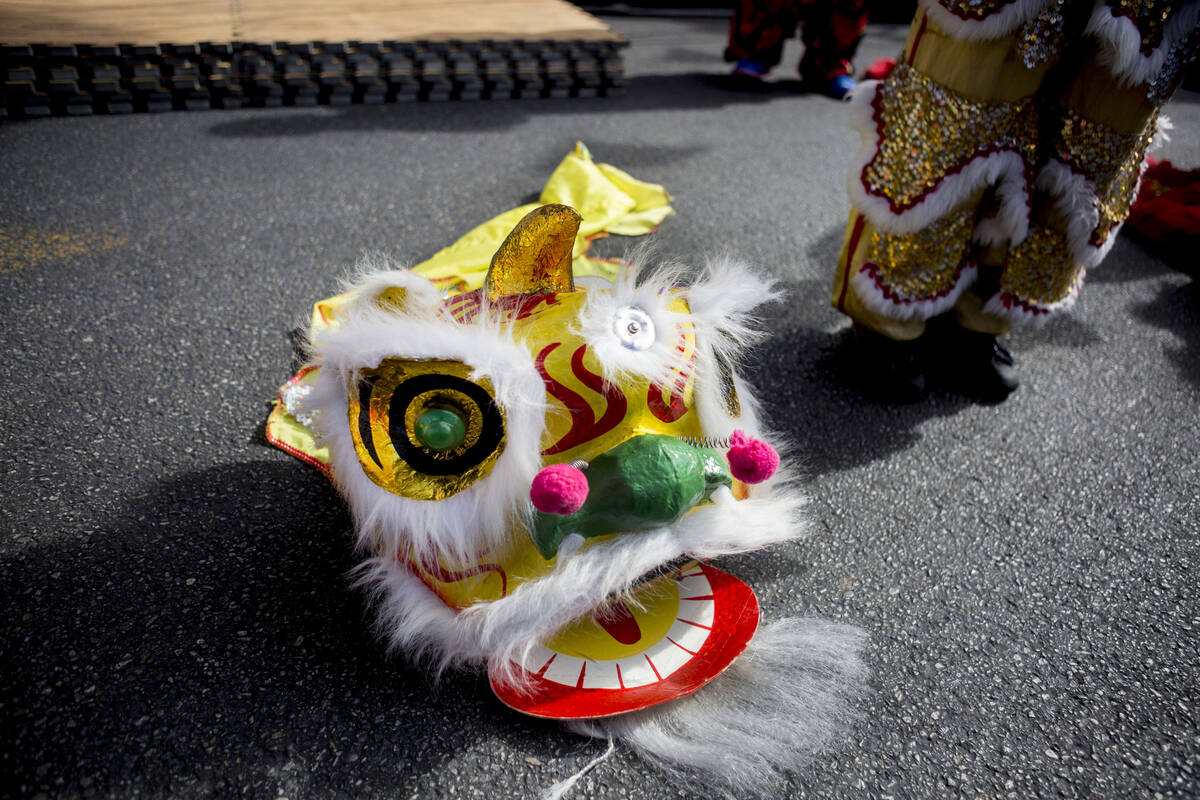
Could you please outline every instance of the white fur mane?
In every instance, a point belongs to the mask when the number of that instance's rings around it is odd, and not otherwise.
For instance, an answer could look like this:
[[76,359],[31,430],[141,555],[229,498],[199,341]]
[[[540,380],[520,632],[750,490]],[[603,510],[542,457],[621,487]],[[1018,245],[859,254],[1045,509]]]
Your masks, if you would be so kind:
[[[503,544],[514,521],[529,515],[528,488],[540,465],[539,448],[545,420],[545,390],[527,350],[512,340],[507,328],[490,321],[491,315],[482,312],[467,324],[436,314],[442,298],[424,278],[403,270],[367,276],[336,326],[311,341],[312,361],[321,369],[303,406],[315,415],[314,429],[321,443],[330,448],[333,477],[350,503],[361,547],[391,558],[411,547],[421,559],[442,554],[465,561]],[[408,358],[458,360],[472,368],[472,377],[489,379],[495,391],[495,400],[505,415],[505,446],[488,476],[445,500],[429,501],[401,497],[374,483],[361,468],[348,421],[348,392],[362,370],[373,368],[392,355]],[[406,289],[408,304],[403,312],[379,308],[373,298],[387,285]]]

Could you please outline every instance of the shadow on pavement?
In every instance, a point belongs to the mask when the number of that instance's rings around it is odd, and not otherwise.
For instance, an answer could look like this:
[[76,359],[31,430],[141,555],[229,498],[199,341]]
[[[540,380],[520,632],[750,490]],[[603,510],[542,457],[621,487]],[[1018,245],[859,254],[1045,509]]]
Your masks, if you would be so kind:
[[626,95],[605,98],[541,99],[397,103],[378,105],[354,105],[338,107],[261,109],[229,112],[207,130],[216,137],[239,138],[305,136],[336,131],[359,132],[373,130],[422,131],[443,133],[499,131],[514,127],[541,114],[603,114],[690,109],[707,109],[740,104],[760,104],[778,99],[802,97],[806,92],[800,81],[786,79],[768,82],[758,87],[745,87],[724,74],[685,73],[681,74],[640,76],[630,79]]
[[760,349],[786,353],[782,358],[775,355],[751,365],[747,373],[763,404],[763,418],[767,426],[783,433],[795,446],[803,473],[821,475],[853,468],[881,460],[911,447],[922,438],[918,428],[930,418],[949,416],[971,405],[971,401],[956,396],[934,393],[921,402],[898,406],[866,397],[852,375],[849,327],[830,333],[785,322],[768,323],[775,335]]
[[1200,386],[1200,358],[1196,357],[1200,349],[1200,283],[1193,280],[1181,286],[1161,286],[1158,299],[1135,307],[1131,310],[1135,317],[1150,325],[1175,334],[1180,339],[1181,345],[1165,347],[1166,354],[1177,370],[1181,378],[1196,386]]
[[1109,254],[1101,264],[1088,271],[1083,290],[1086,292],[1088,283],[1126,283],[1159,277],[1172,271],[1171,267],[1144,247],[1127,233],[1122,233],[1118,238]]
[[[508,713],[492,696],[483,676],[447,673],[436,687],[425,671],[385,657],[383,645],[372,635],[361,594],[350,587],[347,572],[353,565],[349,517],[324,477],[297,464],[262,462],[210,469],[165,480],[134,499],[121,516],[62,543],[30,544],[0,565],[5,625],[0,658],[0,721],[8,739],[5,770],[19,795],[208,796],[370,796],[372,787],[395,789],[437,772],[465,746],[483,735],[466,733]],[[534,721],[506,719],[503,737],[518,752],[544,753],[554,740]]]

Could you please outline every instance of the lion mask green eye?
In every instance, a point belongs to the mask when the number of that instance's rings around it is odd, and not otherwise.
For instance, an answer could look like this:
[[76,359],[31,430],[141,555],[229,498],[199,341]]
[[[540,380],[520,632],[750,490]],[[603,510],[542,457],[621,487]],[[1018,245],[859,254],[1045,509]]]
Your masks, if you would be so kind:
[[430,449],[438,451],[447,451],[459,446],[465,440],[467,431],[465,423],[461,415],[449,409],[433,408],[419,416],[414,425],[414,433],[419,442]]

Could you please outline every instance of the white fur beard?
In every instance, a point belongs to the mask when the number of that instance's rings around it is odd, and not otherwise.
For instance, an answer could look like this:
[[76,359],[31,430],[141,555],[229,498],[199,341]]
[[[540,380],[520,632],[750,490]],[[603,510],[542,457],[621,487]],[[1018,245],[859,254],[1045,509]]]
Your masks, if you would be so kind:
[[783,796],[781,784],[807,764],[816,753],[832,743],[854,718],[853,701],[868,672],[860,655],[867,637],[861,629],[811,618],[786,618],[760,630],[742,655],[721,675],[692,695],[648,709],[614,717],[566,723],[570,730],[590,737],[618,739],[677,780],[710,797],[716,793],[739,797]]
[[754,487],[759,496],[737,502],[725,491],[714,496],[714,505],[660,529],[617,537],[576,554],[563,553],[555,570],[542,578],[528,582],[504,598],[456,612],[444,604],[409,569],[393,557],[377,557],[366,560],[358,570],[358,584],[368,588],[377,611],[377,632],[393,648],[414,658],[431,660],[439,671],[449,666],[486,663],[493,678],[519,686],[525,678],[517,667],[541,641],[565,625],[636,586],[653,569],[682,557],[704,559],[762,548],[806,533],[800,511],[806,499],[783,474],[765,486]]

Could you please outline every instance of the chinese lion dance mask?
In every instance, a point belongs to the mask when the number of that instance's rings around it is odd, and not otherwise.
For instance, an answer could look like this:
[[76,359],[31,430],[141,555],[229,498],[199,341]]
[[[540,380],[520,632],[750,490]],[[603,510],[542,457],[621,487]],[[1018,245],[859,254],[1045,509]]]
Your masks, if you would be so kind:
[[760,423],[757,402],[735,370],[741,350],[761,338],[752,314],[775,290],[740,264],[718,260],[693,277],[680,266],[629,266],[613,281],[573,279],[570,259],[580,216],[568,206],[548,204],[527,215],[496,252],[482,288],[447,297],[427,279],[406,270],[366,273],[310,333],[311,362],[285,389],[286,406],[311,430],[351,511],[365,560],[359,575],[375,596],[382,634],[394,648],[438,665],[486,664],[494,692],[506,705],[528,715],[566,720],[584,734],[622,738],[662,765],[716,777],[733,787],[761,789],[768,777],[795,767],[828,733],[860,671],[857,630],[810,619],[785,620],[759,631],[759,607],[751,587],[708,563],[713,559],[786,541],[803,532],[802,497]]

